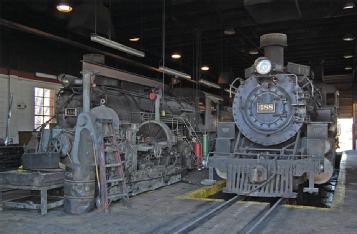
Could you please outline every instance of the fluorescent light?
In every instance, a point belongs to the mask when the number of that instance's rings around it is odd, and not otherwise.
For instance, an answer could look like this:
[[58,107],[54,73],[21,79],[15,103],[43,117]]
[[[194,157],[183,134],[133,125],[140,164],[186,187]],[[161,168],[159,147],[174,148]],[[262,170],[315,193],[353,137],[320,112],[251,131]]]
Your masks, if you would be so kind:
[[353,9],[355,7],[355,3],[352,1],[348,1],[350,2],[346,2],[343,7],[344,10],[349,9]]
[[126,53],[140,57],[145,57],[145,53],[141,51],[135,49],[121,44],[119,43],[103,37],[94,34],[92,35],[91,36],[91,41],[93,41],[108,47],[110,47]]
[[353,57],[353,55],[344,55],[343,57],[346,59],[354,58]]
[[56,79],[57,79],[57,76],[49,74],[38,72],[37,73],[36,71],[35,76],[43,78]]
[[356,38],[351,34],[346,34],[343,38],[344,41],[352,41]]
[[257,55],[258,53],[258,51],[256,50],[250,50],[248,53],[251,55]]
[[348,66],[344,68],[346,69],[344,70],[352,70],[352,67]]
[[236,33],[235,29],[232,27],[226,27],[224,30],[224,34],[227,35],[235,35]]
[[181,54],[177,53],[173,53],[171,56],[171,58],[176,59],[180,59],[182,57]]
[[66,13],[68,13],[72,11],[74,9],[71,6],[68,1],[61,1],[57,4],[56,8],[59,12]]
[[201,70],[204,71],[208,71],[210,69],[209,66],[205,65],[201,67]]
[[161,66],[160,65],[159,70],[165,73],[166,74],[175,76],[190,80],[191,78],[191,76],[190,75],[173,69]]
[[200,78],[199,83],[204,85],[210,87],[218,89],[222,88],[217,84],[203,79],[201,79]]
[[138,42],[140,39],[140,37],[133,37],[129,39],[129,41],[134,42]]

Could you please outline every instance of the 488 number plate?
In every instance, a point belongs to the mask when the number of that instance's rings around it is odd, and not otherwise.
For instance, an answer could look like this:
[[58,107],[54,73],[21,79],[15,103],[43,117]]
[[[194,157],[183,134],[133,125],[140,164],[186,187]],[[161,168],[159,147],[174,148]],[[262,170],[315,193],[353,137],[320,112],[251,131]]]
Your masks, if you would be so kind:
[[275,103],[257,103],[257,113],[275,113]]

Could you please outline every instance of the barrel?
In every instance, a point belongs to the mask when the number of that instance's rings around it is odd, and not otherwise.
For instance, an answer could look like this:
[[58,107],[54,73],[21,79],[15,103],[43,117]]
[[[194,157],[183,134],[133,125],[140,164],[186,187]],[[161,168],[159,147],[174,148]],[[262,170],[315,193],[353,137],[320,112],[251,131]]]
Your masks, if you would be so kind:
[[64,212],[72,214],[81,214],[86,213],[94,209],[95,203],[95,191],[96,187],[95,180],[95,170],[94,166],[88,167],[76,165],[72,165],[71,169],[66,171],[65,175],[64,188]]

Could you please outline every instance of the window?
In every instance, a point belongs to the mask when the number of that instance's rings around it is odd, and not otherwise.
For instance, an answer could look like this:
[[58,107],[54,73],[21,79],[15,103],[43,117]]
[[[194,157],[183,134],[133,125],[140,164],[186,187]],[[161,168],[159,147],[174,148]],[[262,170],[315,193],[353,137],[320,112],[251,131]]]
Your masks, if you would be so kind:
[[[43,124],[50,120],[54,115],[54,101],[55,91],[50,89],[35,87],[34,90],[34,128],[36,129],[40,127]],[[49,128],[49,125],[47,124],[46,128]]]

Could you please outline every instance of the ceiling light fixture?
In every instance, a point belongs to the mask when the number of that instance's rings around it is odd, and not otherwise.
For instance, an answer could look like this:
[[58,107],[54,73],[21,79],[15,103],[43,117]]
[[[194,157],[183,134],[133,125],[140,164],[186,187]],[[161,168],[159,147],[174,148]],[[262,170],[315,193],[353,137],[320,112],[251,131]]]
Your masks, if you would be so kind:
[[165,73],[166,74],[175,76],[186,79],[191,80],[191,76],[190,75],[173,69],[162,66],[160,66],[159,69],[160,71]]
[[344,41],[353,41],[355,39],[354,35],[350,34],[346,34],[343,38]]
[[91,41],[93,41],[108,47],[110,47],[126,53],[140,57],[145,57],[145,53],[143,52],[130,47],[128,47],[119,43],[103,37],[99,36],[95,34],[92,34],[91,37]]
[[68,0],[67,1],[63,0],[59,1],[56,7],[56,9],[60,12],[64,13],[68,13],[72,11],[73,9]]
[[353,55],[344,55],[343,57],[346,59],[354,58],[353,57]]
[[199,83],[212,88],[221,89],[221,88],[218,84],[208,81],[204,79],[199,79]]
[[348,66],[344,68],[346,69],[344,70],[352,70],[352,67]]
[[351,9],[355,8],[355,3],[353,1],[349,1],[345,3],[343,7],[344,10]]
[[233,28],[235,27],[226,27],[224,30],[224,34],[227,35],[231,36],[229,35],[235,35],[236,33],[235,29]]
[[140,41],[140,37],[133,37],[128,40],[132,42],[136,42]]
[[57,76],[45,73],[37,72],[35,72],[35,76],[38,77],[42,78],[57,79]]
[[257,55],[258,53],[258,51],[256,50],[250,50],[248,53],[251,55]]
[[201,66],[201,68],[202,71],[207,71],[211,69],[208,67],[210,66],[205,65]]
[[171,57],[171,58],[176,59],[180,59],[182,57],[181,54],[180,54],[176,52],[172,54]]

